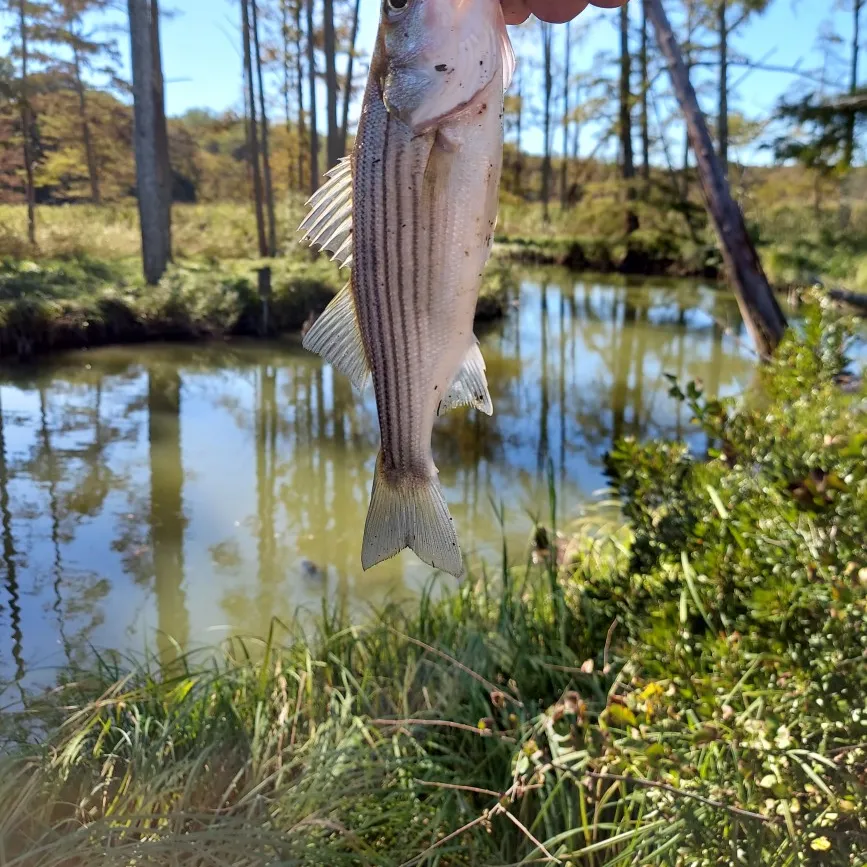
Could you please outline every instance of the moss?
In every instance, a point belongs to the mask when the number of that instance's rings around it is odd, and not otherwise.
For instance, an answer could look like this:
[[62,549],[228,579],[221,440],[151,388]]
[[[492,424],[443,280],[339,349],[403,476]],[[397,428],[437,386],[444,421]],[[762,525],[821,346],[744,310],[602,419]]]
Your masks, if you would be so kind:
[[[6,260],[0,266],[0,355],[24,357],[47,351],[146,340],[188,340],[260,333],[263,307],[258,293],[257,262],[185,263],[172,266],[157,286],[146,286],[130,264],[82,260],[39,262]],[[269,331],[299,330],[311,313],[321,310],[336,291],[339,279],[326,261],[272,262],[272,293],[269,306]]]

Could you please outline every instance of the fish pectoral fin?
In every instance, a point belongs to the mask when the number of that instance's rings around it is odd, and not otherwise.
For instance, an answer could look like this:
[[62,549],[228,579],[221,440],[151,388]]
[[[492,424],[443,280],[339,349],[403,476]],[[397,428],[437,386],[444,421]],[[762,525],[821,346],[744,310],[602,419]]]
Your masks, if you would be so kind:
[[517,62],[515,53],[507,30],[503,22],[500,26],[500,39],[501,53],[503,65],[503,87],[504,91],[508,90],[517,67]]
[[313,247],[333,254],[332,259],[342,267],[350,267],[352,260],[352,185],[353,181],[351,157],[343,157],[328,174],[329,178],[308,201],[309,212],[299,228],[304,234],[302,239]]
[[347,284],[332,300],[304,337],[302,343],[304,348],[319,355],[343,374],[359,389],[363,390],[368,382],[370,371],[356,314],[354,297],[351,288],[351,284]]
[[366,521],[362,553],[362,568],[366,570],[409,547],[426,564],[461,578],[464,572],[461,552],[453,521],[448,509],[442,489],[435,475],[423,480],[410,476],[395,484],[383,473],[381,452],[377,460],[370,505]]
[[438,407],[437,415],[441,416],[453,409],[465,406],[472,407],[490,416],[494,413],[485,373],[486,367],[478,342],[475,338],[455,378]]

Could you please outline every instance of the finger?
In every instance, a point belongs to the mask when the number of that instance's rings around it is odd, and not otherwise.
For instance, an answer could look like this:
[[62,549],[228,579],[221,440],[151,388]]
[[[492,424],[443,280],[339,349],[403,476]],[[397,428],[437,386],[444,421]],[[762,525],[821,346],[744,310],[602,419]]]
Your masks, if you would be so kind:
[[528,0],[530,11],[538,18],[549,23],[562,23],[573,19],[587,7],[589,0]]
[[527,20],[530,14],[530,10],[525,0],[502,0],[502,8],[506,24],[520,24]]

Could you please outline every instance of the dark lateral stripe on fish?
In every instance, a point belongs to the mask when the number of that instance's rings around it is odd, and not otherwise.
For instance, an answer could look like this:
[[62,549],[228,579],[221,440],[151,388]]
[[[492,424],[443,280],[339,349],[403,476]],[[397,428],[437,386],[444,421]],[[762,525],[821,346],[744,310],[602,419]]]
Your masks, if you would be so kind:
[[[391,434],[387,429],[388,420],[382,416],[382,404],[389,399],[384,392],[389,377],[383,368],[383,348],[386,344],[386,328],[384,304],[377,284],[379,269],[379,236],[381,203],[377,201],[374,187],[368,196],[355,196],[354,201],[358,216],[355,227],[357,244],[363,245],[365,254],[356,258],[356,263],[366,261],[367,267],[356,271],[356,294],[359,317],[363,322],[362,334],[369,336],[365,341],[371,367],[373,371],[378,411],[381,419],[383,439],[390,438]],[[385,155],[366,146],[361,149],[357,176],[354,183],[369,185]],[[381,141],[387,124],[382,122],[387,115],[372,108],[364,119],[364,125],[370,127],[367,143]]]
[[[402,141],[396,149],[393,191],[395,220],[392,234],[396,249],[396,279],[393,288],[397,295],[400,318],[399,326],[403,337],[401,343],[405,355],[417,341],[417,335],[412,333],[411,324],[407,316],[405,283],[406,279],[404,268],[404,247],[406,236],[403,226],[403,200],[406,189],[406,179],[404,175],[406,151],[406,147]],[[401,389],[401,407],[415,407],[413,399],[413,376],[404,374],[401,378],[401,384],[406,387]],[[409,442],[415,442],[414,431],[418,413],[403,413],[404,423],[409,422],[406,433]],[[405,373],[411,369],[411,365],[405,365]]]
[[382,269],[376,279],[382,279],[385,308],[385,317],[381,324],[381,340],[379,348],[382,354],[384,384],[388,399],[378,404],[379,416],[385,420],[383,451],[389,470],[400,469],[394,462],[394,457],[398,452],[400,416],[395,417],[395,411],[399,406],[401,400],[395,323],[395,313],[392,292],[392,258],[388,235],[389,193],[388,175],[394,168],[391,164],[390,142],[393,122],[390,117],[385,122],[384,141],[381,161],[379,165],[380,203],[375,224],[375,244],[382,252]]
[[[396,129],[396,120],[389,114],[386,138],[384,168],[382,177],[384,201],[385,205],[382,212],[384,245],[388,252],[385,270],[386,294],[389,312],[388,327],[392,366],[390,379],[394,389],[394,396],[387,410],[391,418],[394,438],[390,445],[392,452],[389,456],[393,466],[402,471],[406,469],[403,445],[405,438],[410,404],[406,402],[406,364],[400,352],[406,348],[407,342],[402,313],[399,233],[394,228],[393,219],[400,193],[403,146],[400,129]],[[400,461],[394,460],[398,453],[401,457]]]

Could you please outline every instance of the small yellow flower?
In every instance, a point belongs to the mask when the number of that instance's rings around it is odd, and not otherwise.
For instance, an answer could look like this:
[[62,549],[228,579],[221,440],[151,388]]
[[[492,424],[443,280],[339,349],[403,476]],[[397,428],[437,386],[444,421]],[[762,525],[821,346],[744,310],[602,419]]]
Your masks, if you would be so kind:
[[828,851],[831,847],[831,842],[827,837],[823,836],[814,839],[811,843],[811,849],[818,851]]

